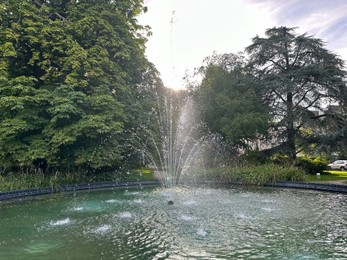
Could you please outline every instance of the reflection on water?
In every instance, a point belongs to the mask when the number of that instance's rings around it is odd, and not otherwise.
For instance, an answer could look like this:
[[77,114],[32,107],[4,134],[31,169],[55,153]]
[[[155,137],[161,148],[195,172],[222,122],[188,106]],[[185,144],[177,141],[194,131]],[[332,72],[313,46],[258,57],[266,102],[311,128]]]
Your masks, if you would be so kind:
[[95,231],[95,233],[103,234],[109,231],[110,229],[111,231],[111,226],[109,225],[102,225],[102,226],[97,228]]
[[[0,259],[160,259],[347,259],[347,195],[311,191],[262,188],[248,189],[233,187],[229,189],[213,188],[172,187],[165,189],[161,188],[134,190],[108,190],[62,195],[57,195],[0,203],[1,216],[0,221]],[[168,200],[174,200],[174,205],[168,205]]]

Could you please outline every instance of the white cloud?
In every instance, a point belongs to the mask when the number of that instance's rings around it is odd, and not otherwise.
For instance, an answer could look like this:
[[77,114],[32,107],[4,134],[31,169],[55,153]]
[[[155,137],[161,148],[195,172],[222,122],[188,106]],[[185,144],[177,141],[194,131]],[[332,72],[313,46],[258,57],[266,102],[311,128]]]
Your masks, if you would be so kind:
[[[154,63],[160,73],[165,85],[174,88],[184,88],[184,83],[182,79],[186,70],[192,71],[196,67],[200,66],[205,57],[212,55],[214,51],[218,53],[234,53],[241,51],[251,43],[251,39],[258,34],[262,35],[267,28],[280,25],[299,27],[298,33],[308,32],[324,40],[330,41],[334,30],[343,28],[343,20],[339,24],[335,22],[345,16],[347,5],[334,6],[330,1],[329,7],[317,5],[321,1],[305,1],[306,5],[302,5],[303,1],[291,0],[264,0],[260,1],[252,0],[145,0],[145,4],[148,8],[148,12],[139,17],[140,23],[152,27],[153,34],[148,41],[146,54],[149,60]],[[346,58],[345,42],[335,40],[332,42],[328,42],[328,46],[334,49],[341,57]],[[345,0],[336,0],[341,3]]]
[[139,19],[142,24],[147,24],[152,27],[153,34],[149,39],[146,53],[149,60],[155,64],[160,73],[165,85],[175,88],[180,88],[184,87],[184,83],[182,79],[186,70],[192,71],[196,67],[201,65],[203,58],[212,55],[215,50],[218,53],[226,53],[242,51],[247,45],[251,43],[251,38],[255,36],[255,32],[263,32],[266,28],[271,27],[272,22],[266,13],[247,3],[241,0],[216,0],[212,1],[196,0],[152,0],[147,2],[148,12]]
[[323,0],[319,1],[315,0],[246,0],[259,6],[259,8],[265,9],[275,22],[273,26],[278,25],[284,25],[290,27],[298,27],[297,33],[307,33],[323,40],[326,42],[327,48],[333,51],[343,59],[347,61],[346,49],[347,35],[347,0]]

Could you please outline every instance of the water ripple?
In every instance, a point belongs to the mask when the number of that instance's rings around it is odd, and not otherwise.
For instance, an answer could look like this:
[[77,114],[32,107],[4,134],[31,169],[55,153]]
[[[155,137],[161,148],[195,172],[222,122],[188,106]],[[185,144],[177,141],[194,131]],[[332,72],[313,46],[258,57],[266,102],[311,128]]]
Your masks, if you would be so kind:
[[[0,208],[5,217],[0,219],[0,225],[2,229],[2,241],[0,245],[0,258],[15,259],[16,246],[27,249],[30,240],[30,257],[22,249],[23,258],[30,259],[50,258],[55,259],[59,256],[67,256],[71,258],[108,259],[339,259],[347,259],[347,201],[345,195],[306,191],[274,189],[219,189],[175,187],[170,189],[155,188],[141,191],[97,192],[84,195],[83,200],[59,197],[46,203],[36,204],[32,210],[24,203],[18,210],[16,205],[6,208]],[[51,241],[52,236],[60,241],[59,246],[42,243],[42,241]],[[54,214],[47,216],[47,208],[54,210]],[[175,201],[173,205],[168,205],[168,199]],[[5,246],[14,250],[4,250]]]

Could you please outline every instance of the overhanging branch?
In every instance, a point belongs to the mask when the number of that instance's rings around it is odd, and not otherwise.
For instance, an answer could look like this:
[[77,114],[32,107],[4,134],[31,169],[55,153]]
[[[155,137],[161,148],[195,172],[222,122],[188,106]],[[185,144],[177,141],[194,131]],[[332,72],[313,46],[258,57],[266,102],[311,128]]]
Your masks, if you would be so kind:
[[[67,20],[66,19],[66,18],[59,14],[60,13],[55,12],[54,13],[57,17],[63,21]],[[39,3],[37,0],[33,0],[33,3],[39,7],[42,8],[44,4]]]

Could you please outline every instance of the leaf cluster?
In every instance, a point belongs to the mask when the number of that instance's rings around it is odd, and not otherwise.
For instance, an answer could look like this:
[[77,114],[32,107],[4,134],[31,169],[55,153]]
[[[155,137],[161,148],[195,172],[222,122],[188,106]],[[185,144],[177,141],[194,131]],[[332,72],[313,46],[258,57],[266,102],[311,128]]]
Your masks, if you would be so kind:
[[141,124],[151,101],[144,101],[156,81],[156,86],[161,86],[155,69],[144,56],[145,33],[149,30],[137,23],[136,16],[143,11],[142,1],[111,0],[95,1],[91,0],[71,1],[14,0],[0,3],[0,163],[3,167],[15,169],[32,167],[33,161],[39,159],[47,162],[51,170],[64,167],[73,167],[93,170],[120,167],[123,162],[124,154],[128,153],[125,147],[127,128],[136,127]]
[[291,160],[296,159],[296,154],[304,151],[312,153],[312,149],[318,152],[331,149],[341,149],[346,139],[346,108],[347,102],[346,73],[344,69],[344,62],[336,55],[327,49],[322,40],[306,34],[295,34],[295,28],[281,27],[267,29],[264,37],[257,36],[252,39],[252,44],[245,49],[246,58],[241,54],[232,54],[214,55],[205,59],[205,63],[198,71],[202,78],[202,82],[192,91],[202,104],[203,118],[211,130],[222,135],[236,147],[246,149],[264,150],[264,155],[271,156],[272,153],[280,153],[288,155]]
[[246,70],[241,56],[235,55],[216,55],[207,60],[203,70],[203,79],[199,89],[199,101],[202,105],[202,117],[211,131],[216,132],[220,134],[235,146],[245,148],[249,147],[251,141],[267,133],[269,118],[267,108],[257,94],[256,90],[252,86],[252,77]]

